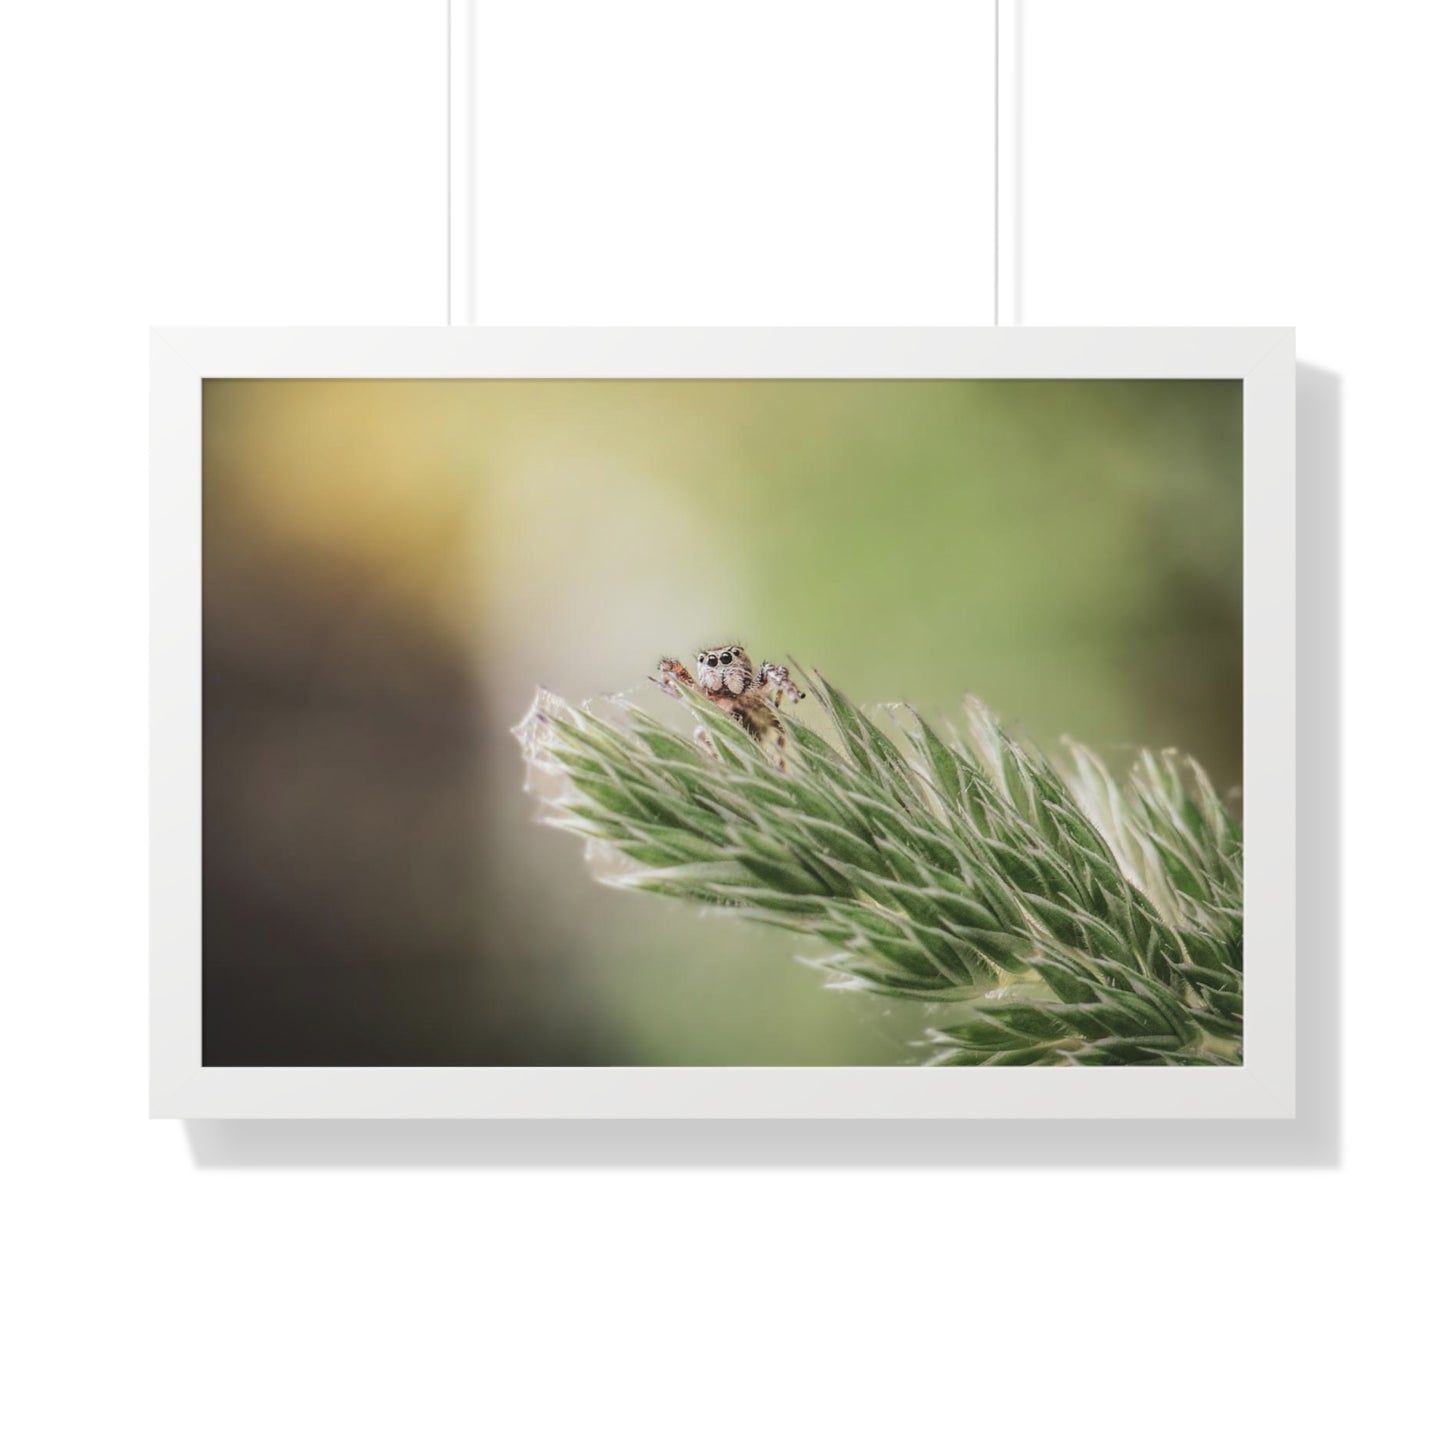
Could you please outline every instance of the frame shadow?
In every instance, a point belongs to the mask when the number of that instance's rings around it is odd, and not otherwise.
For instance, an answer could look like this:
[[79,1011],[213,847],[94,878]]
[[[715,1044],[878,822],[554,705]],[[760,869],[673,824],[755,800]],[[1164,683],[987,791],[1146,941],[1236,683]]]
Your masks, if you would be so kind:
[[1297,1117],[1292,1120],[1037,1120],[1033,1121],[831,1120],[193,1120],[184,1123],[193,1163],[204,1169],[779,1168],[883,1167],[904,1168],[1336,1168],[1341,1160],[1340,937],[1340,545],[1342,382],[1337,374],[1304,363],[1297,367],[1297,960]]

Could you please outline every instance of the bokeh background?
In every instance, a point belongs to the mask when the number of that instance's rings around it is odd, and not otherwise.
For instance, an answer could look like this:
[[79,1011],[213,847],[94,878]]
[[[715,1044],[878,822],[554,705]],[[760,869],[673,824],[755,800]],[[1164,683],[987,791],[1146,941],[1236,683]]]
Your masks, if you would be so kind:
[[1135,746],[1178,746],[1196,754],[1226,792],[1241,780],[1242,544],[1241,398],[1238,383],[1166,381],[207,381],[204,386],[204,1054],[207,1065],[893,1064],[913,1061],[929,1007],[834,991],[796,961],[797,939],[595,884],[576,840],[536,825],[512,728],[540,683],[572,700],[640,687],[659,656],[741,638],[756,659],[798,657],[860,701],[904,700],[944,716],[970,691],[1040,744],[1072,734],[1123,769]]

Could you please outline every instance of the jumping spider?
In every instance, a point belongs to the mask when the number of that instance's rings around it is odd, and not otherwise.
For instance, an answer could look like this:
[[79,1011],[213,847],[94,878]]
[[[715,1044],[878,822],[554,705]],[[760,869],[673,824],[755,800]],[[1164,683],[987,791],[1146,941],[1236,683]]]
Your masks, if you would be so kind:
[[[786,666],[765,662],[755,670],[744,648],[737,643],[703,649],[697,655],[697,678],[692,677],[685,665],[675,659],[663,658],[658,665],[659,676],[655,680],[669,694],[676,697],[678,685],[711,703],[736,720],[753,739],[773,746],[779,767],[783,766],[784,735],[776,710],[784,698],[798,703],[805,695],[791,680]],[[699,728],[699,742],[710,744]]]

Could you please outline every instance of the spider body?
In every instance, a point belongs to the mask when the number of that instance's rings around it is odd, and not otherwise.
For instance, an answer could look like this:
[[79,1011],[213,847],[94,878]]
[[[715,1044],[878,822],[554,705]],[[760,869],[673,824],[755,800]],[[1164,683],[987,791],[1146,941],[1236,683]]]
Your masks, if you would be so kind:
[[774,748],[781,768],[784,737],[776,709],[784,698],[796,702],[805,696],[790,678],[786,666],[765,662],[755,670],[742,644],[733,643],[701,649],[697,655],[697,677],[693,677],[683,663],[667,657],[659,661],[657,683],[674,696],[679,686],[710,702],[739,723],[751,737]]

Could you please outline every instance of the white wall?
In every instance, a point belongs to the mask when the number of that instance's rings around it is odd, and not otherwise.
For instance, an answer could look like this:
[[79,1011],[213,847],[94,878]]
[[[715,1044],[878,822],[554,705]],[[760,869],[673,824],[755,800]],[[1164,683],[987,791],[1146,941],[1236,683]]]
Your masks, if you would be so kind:
[[[1022,291],[1027,322],[1296,322],[1311,374],[1302,451],[1306,555],[1304,937],[1307,1120],[1291,1129],[738,1131],[388,1129],[195,1132],[144,1118],[145,326],[152,321],[440,323],[444,318],[443,4],[36,5],[7,13],[0,69],[6,160],[3,519],[6,680],[3,1063],[7,1087],[5,1433],[23,1441],[564,1440],[1147,1439],[1424,1438],[1435,1410],[1439,1098],[1433,1046],[1440,950],[1427,910],[1438,892],[1437,754],[1439,403],[1439,20],[1431,7],[1217,1],[1209,5],[1025,0]],[[1332,485],[1343,476],[1345,702],[1343,1079],[1334,1111],[1335,938]]]

